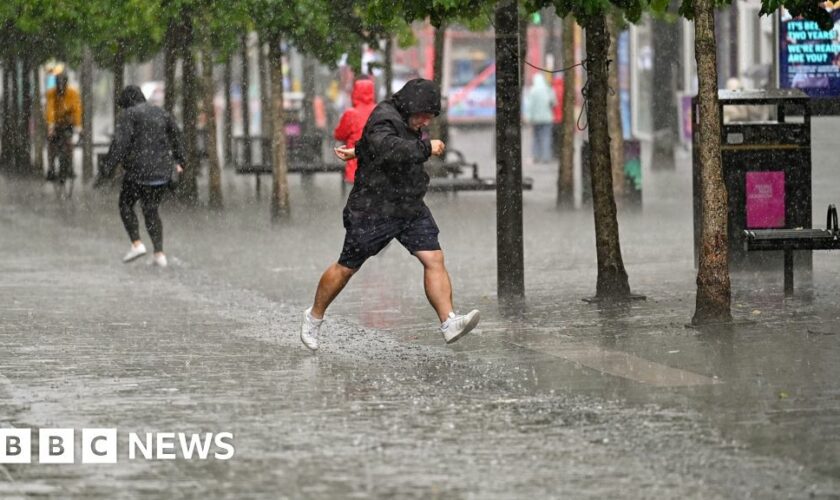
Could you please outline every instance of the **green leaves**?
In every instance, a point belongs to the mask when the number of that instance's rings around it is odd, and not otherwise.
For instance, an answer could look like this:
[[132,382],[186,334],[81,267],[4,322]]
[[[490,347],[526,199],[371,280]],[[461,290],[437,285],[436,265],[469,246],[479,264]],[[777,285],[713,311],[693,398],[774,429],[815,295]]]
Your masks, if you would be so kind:
[[[473,29],[484,29],[489,26],[498,1],[479,0],[96,0],[2,0],[0,4],[0,52],[26,50],[38,59],[50,57],[74,58],[85,44],[91,46],[100,64],[108,65],[118,52],[126,59],[146,60],[160,49],[169,19],[178,19],[188,11],[196,30],[197,39],[217,53],[225,55],[238,46],[238,36],[255,28],[267,39],[280,36],[303,52],[310,54],[327,64],[334,64],[343,53],[356,54],[355,48],[366,42],[372,44],[387,36],[396,36],[402,45],[411,41],[410,22],[428,18],[435,27],[445,23],[458,23]],[[637,22],[646,11],[660,18],[671,18],[674,4],[669,0],[519,0],[523,12],[529,14],[551,6],[560,18],[572,14],[584,24],[588,17],[618,10],[627,21]],[[832,19],[817,0],[761,0],[761,14],[770,15],[785,6],[793,15],[816,21],[822,29],[832,29]],[[679,4],[679,15],[692,20],[694,0],[682,0]],[[714,0],[717,7],[731,4],[731,0]]]
[[[629,21],[634,23],[639,21],[642,15],[644,8],[644,6],[640,0],[635,0],[631,2],[624,2],[624,5],[621,7],[624,11],[625,16]],[[668,0],[662,0],[660,2],[665,4],[665,9],[667,8]],[[651,8],[655,8],[652,5]]]
[[694,5],[693,0],[683,0],[680,6],[678,11],[679,15],[683,17],[688,20],[694,20]]
[[822,3],[814,0],[790,0],[786,1],[774,0],[763,0],[761,14],[770,14],[782,6],[786,8],[793,17],[797,17],[801,16],[808,20],[815,21],[824,32],[833,29],[833,21],[830,14],[822,7]]
[[75,43],[69,42],[67,34],[79,30],[83,19],[82,12],[74,2],[56,2],[48,0],[6,0],[0,8],[0,21],[2,40],[0,47],[0,53],[16,53],[24,51],[35,61],[46,59],[49,55],[66,56],[74,52]]
[[144,60],[150,57],[160,49],[166,25],[166,13],[160,2],[138,0],[74,0],[85,4],[86,18],[83,27],[82,41],[91,46],[95,58],[101,66],[110,67],[117,61]]
[[[551,1],[539,0],[527,0],[522,3],[528,12],[532,12],[550,6],[554,7],[556,15],[562,18],[571,14],[583,24],[592,16],[598,16],[618,11],[621,17],[631,22],[637,22],[645,11],[651,8],[649,0],[555,0]],[[667,8],[668,0],[663,0]]]
[[[816,0],[761,0],[761,4],[760,15],[771,15],[778,11],[782,7],[786,8],[792,16],[797,17],[801,16],[809,20],[817,22],[821,29],[827,31],[833,29],[833,22],[829,13],[821,6],[823,2]],[[693,19],[694,13],[694,0],[683,0],[679,9],[679,14],[689,20]],[[731,4],[731,0],[715,0],[715,6],[718,8],[726,6]],[[652,4],[656,3],[660,0],[652,0]]]
[[783,6],[784,2],[783,0],[764,0],[762,4],[760,11],[760,15],[769,15],[774,13]]
[[670,4],[670,0],[651,0],[650,7],[653,12],[663,13],[667,12]]

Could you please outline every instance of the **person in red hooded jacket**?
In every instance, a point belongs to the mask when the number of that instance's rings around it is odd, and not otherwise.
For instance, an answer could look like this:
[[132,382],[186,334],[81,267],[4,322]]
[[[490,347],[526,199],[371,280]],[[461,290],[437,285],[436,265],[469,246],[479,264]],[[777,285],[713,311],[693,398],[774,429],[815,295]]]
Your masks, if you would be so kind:
[[[375,93],[374,82],[369,79],[359,79],[354,84],[352,95],[352,107],[346,110],[342,116],[334,134],[336,140],[345,142],[345,148],[353,149],[361,137],[366,123],[375,106]],[[355,174],[357,167],[357,159],[346,161],[344,179],[347,183],[353,183],[355,179]]]
[[552,85],[555,95],[555,105],[553,109],[553,127],[552,132],[554,140],[552,141],[553,145],[553,153],[556,158],[560,158],[562,144],[561,133],[563,118],[563,105],[565,84],[563,76],[559,75],[552,81]]

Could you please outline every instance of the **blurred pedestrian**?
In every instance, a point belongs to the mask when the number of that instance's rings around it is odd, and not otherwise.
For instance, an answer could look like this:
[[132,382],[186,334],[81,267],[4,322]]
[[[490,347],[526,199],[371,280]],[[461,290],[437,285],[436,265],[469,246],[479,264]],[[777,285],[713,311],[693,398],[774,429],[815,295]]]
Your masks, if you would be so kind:
[[185,158],[180,131],[172,116],[162,109],[148,103],[139,87],[131,85],[123,89],[116,104],[123,110],[117,119],[115,135],[95,185],[101,184],[102,180],[109,177],[116,165],[121,164],[125,172],[119,199],[120,216],[131,241],[131,247],[124,257],[123,262],[131,262],[146,254],[146,249],[140,237],[138,220],[133,206],[140,200],[147,230],[154,246],[153,263],[160,267],[167,267],[167,260],[163,250],[163,226],[157,209],[170,183],[182,172]]
[[[738,122],[747,122],[750,118],[750,110],[751,106],[743,105],[727,105],[723,107],[723,123]],[[738,92],[744,91],[740,79],[733,77],[727,80],[726,87],[727,91]]]
[[60,172],[63,178],[71,178],[75,177],[72,164],[74,127],[79,129],[79,133],[82,134],[82,105],[79,92],[68,84],[68,76],[60,64],[52,71],[55,77],[55,87],[47,91],[46,98],[45,118],[48,128],[47,136],[48,144],[48,167],[46,179],[50,181],[56,180],[55,162],[58,160]]
[[336,153],[342,161],[358,157],[358,168],[355,182],[343,212],[343,220],[346,233],[341,256],[323,274],[318,285],[313,305],[304,312],[300,338],[311,351],[319,348],[318,337],[326,309],[367,259],[377,254],[396,238],[424,266],[424,284],[427,297],[441,320],[440,330],[446,343],[452,343],[471,331],[479,323],[479,310],[474,310],[464,315],[456,315],[453,309],[451,284],[438,238],[439,230],[429,209],[423,201],[429,181],[423,165],[432,155],[443,156],[446,144],[439,140],[423,138],[422,132],[441,111],[440,92],[434,82],[423,79],[412,79],[402,89],[375,107],[355,148],[337,148]]
[[524,99],[525,121],[532,126],[533,136],[533,161],[547,163],[551,161],[552,155],[552,128],[554,117],[554,107],[556,103],[555,91],[549,87],[542,73],[536,73],[533,78],[531,86],[528,90]]
[[[334,132],[334,136],[336,140],[344,142],[344,147],[352,149],[362,136],[362,132],[369,117],[375,106],[375,89],[374,82],[369,79],[359,79],[354,84],[352,95],[352,106],[344,112]],[[349,184],[354,182],[357,165],[356,158],[346,161],[344,179]]]

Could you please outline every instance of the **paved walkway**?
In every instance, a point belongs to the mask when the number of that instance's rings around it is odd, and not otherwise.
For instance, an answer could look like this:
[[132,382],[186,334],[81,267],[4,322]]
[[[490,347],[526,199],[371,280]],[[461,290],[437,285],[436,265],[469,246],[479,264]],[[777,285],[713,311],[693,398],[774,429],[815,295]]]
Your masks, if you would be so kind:
[[[324,175],[305,185],[292,181],[293,220],[274,227],[268,223],[267,200],[254,201],[253,183],[226,173],[227,208],[222,215],[165,206],[166,244],[173,266],[162,272],[142,262],[127,267],[118,261],[127,245],[115,211],[116,193],[78,191],[72,201],[60,203],[39,183],[0,182],[0,427],[115,427],[124,432],[234,432],[237,456],[229,461],[127,461],[112,465],[7,465],[0,469],[0,497],[39,495],[58,498],[216,497],[239,498],[515,498],[538,497],[837,498],[840,494],[840,380],[839,273],[835,254],[814,255],[814,276],[793,299],[783,299],[780,274],[734,276],[735,314],[755,322],[712,333],[684,328],[693,311],[694,277],[686,168],[650,177],[645,210],[621,214],[622,243],[632,287],[650,298],[623,308],[599,308],[579,300],[593,293],[595,278],[591,211],[557,212],[552,203],[552,173],[548,167],[528,167],[539,188],[525,197],[527,304],[518,319],[500,315],[495,298],[494,196],[487,192],[431,197],[461,309],[482,308],[481,330],[449,348],[443,344],[423,295],[420,266],[396,244],[363,268],[331,310],[321,351],[313,356],[296,339],[298,318],[323,267],[336,258],[342,237],[338,178]],[[814,201],[837,195],[821,190]]]

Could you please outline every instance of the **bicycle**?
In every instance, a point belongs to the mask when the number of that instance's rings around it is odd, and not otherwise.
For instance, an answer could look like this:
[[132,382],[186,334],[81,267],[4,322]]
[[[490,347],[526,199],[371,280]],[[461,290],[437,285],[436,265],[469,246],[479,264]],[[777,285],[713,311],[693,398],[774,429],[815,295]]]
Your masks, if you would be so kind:
[[[74,180],[76,176],[73,167],[73,152],[74,148],[73,139],[73,127],[58,127],[48,138],[48,166],[47,181],[53,182],[56,195],[59,200],[72,198],[74,184]],[[56,172],[55,163],[58,159],[58,168]]]

